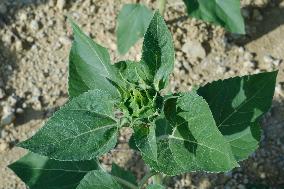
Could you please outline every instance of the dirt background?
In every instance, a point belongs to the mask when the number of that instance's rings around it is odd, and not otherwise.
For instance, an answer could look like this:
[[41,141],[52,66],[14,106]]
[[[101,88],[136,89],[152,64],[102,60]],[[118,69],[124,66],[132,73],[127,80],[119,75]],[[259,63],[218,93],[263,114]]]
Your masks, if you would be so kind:
[[[72,39],[70,27],[66,21],[66,15],[70,15],[76,20],[86,33],[108,48],[113,62],[124,59],[140,60],[141,41],[124,56],[120,56],[117,52],[115,33],[117,15],[123,4],[134,2],[129,0],[0,0],[0,117],[1,121],[0,134],[0,189],[25,189],[24,185],[6,166],[26,153],[25,150],[15,147],[15,144],[33,135],[43,124],[46,119],[60,106],[67,101],[67,75],[68,55]],[[260,147],[249,159],[242,162],[240,167],[226,173],[215,174],[195,173],[180,175],[168,179],[168,188],[182,189],[193,188],[236,188],[240,189],[249,188],[284,188],[284,107],[283,103],[284,95],[284,66],[284,0],[242,0],[242,13],[246,20],[246,28],[247,34],[244,36],[229,34],[219,27],[210,25],[194,19],[186,19],[185,8],[181,0],[170,0],[167,6],[165,18],[174,38],[176,57],[175,69],[171,79],[170,90],[179,91],[191,90],[192,86],[223,78],[279,69],[279,74],[272,108],[264,117],[262,122],[263,132]],[[140,178],[147,169],[144,165],[139,154],[130,150],[126,143],[132,132],[128,129],[123,129],[119,138],[119,145],[101,159],[106,165],[110,165],[112,161],[131,170]],[[155,7],[155,2],[144,0],[140,2]]]

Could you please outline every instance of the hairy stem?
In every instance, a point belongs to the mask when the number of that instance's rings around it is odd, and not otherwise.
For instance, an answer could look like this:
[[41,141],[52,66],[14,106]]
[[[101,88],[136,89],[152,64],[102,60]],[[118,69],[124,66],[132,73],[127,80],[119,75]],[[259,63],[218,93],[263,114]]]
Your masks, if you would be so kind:
[[153,183],[156,184],[162,184],[163,179],[163,175],[160,173],[159,173],[153,176]]
[[158,8],[161,15],[164,16],[164,14],[166,6],[167,0],[158,0]]
[[148,180],[148,179],[157,174],[157,172],[153,171],[151,171],[145,175],[138,184],[138,189],[140,189],[145,185]]
[[123,185],[131,189],[137,189],[139,188],[135,185],[125,180],[118,177],[112,175],[112,176],[116,181],[122,185]]
[[[122,185],[123,185],[131,189],[137,189],[139,188],[135,185],[121,178],[117,177],[113,175],[112,176],[116,181]],[[98,165],[100,170],[106,172],[107,172],[102,166],[98,158],[96,158],[96,161]]]

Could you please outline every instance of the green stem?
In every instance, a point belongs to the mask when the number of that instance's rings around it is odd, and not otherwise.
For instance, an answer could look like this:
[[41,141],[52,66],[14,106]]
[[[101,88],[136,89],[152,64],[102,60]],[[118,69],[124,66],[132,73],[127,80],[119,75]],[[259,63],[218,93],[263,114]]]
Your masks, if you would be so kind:
[[151,171],[145,175],[138,184],[138,189],[140,189],[145,185],[148,180],[148,179],[157,174],[157,172],[153,171]]
[[119,177],[114,176],[112,175],[113,178],[119,183],[127,187],[128,188],[133,189],[137,189],[139,188],[135,185],[127,181],[122,179]]
[[167,0],[158,0],[158,8],[161,15],[164,16],[164,14],[166,6]]
[[153,183],[156,184],[162,184],[163,177],[161,173],[154,175],[153,179]]
[[[117,182],[131,189],[137,189],[139,188],[135,185],[127,181],[122,179],[122,178],[117,177],[113,175],[111,175]],[[106,172],[107,172],[101,165],[101,163],[100,163],[98,158],[97,157],[96,161],[98,165],[100,170]]]

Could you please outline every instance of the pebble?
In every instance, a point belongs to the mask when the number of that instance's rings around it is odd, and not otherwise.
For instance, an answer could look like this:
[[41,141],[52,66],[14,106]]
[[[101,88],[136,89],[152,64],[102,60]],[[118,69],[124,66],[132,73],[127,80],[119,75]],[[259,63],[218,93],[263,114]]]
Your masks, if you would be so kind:
[[66,4],[66,0],[57,0],[57,8],[61,10],[63,10],[65,8]]
[[38,31],[40,29],[39,22],[36,20],[32,20],[30,24],[30,28],[34,31]]
[[8,9],[7,8],[7,7],[4,3],[0,3],[0,14],[6,14]]
[[5,96],[5,91],[4,90],[0,88],[0,99],[3,99]]
[[24,111],[22,108],[17,108],[16,111],[17,114],[21,114],[25,112]]
[[6,142],[2,141],[0,143],[0,152],[1,152],[5,151],[8,147],[8,144]]
[[198,58],[204,59],[206,55],[206,51],[205,50],[202,46],[201,43],[195,40],[193,40],[186,42],[182,47],[182,51],[186,53],[189,57]]
[[263,58],[264,62],[267,63],[272,63],[274,61],[273,57],[269,55],[265,55]]
[[0,125],[1,127],[7,125],[11,124],[15,119],[15,115],[14,112],[9,112],[5,114],[3,114]]
[[71,43],[71,39],[69,37],[65,36],[61,36],[59,39],[60,43],[64,45],[70,45]]
[[23,50],[22,40],[21,42],[21,40],[17,40],[15,44],[15,47],[17,51],[19,51]]
[[5,34],[4,34],[2,38],[3,42],[4,42],[8,45],[10,45],[12,42],[12,35],[11,35],[7,33]]
[[22,21],[26,21],[27,19],[27,14],[26,13],[22,13],[19,15],[19,19]]
[[245,61],[243,64],[245,68],[249,68],[250,69],[255,67],[254,63],[251,61]]

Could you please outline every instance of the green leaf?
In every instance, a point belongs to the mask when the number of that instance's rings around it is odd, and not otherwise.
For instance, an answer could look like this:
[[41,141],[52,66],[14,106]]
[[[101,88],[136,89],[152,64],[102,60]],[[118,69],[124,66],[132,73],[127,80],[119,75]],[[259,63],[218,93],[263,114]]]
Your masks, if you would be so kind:
[[277,71],[248,76],[231,78],[229,79],[216,81],[208,84],[198,90],[199,95],[203,96],[209,105],[212,112],[218,128],[230,143],[234,154],[237,160],[242,160],[248,157],[258,146],[258,142],[260,138],[260,133],[259,120],[262,115],[270,109],[274,92],[277,73]]
[[95,171],[89,172],[80,183],[77,189],[123,189],[113,177],[109,174],[105,172],[96,170]]
[[[117,165],[113,163],[112,166],[111,175],[116,177],[113,177],[116,179],[117,178],[121,179],[133,184],[133,185],[138,186],[136,181],[136,177],[130,172],[123,169]],[[126,186],[122,185],[122,187],[124,186],[125,189],[131,189],[131,188]]]
[[9,168],[13,170],[27,185],[31,189],[75,189],[79,183],[88,172],[94,170],[98,168],[98,166],[95,161],[92,160],[88,161],[74,162],[51,160],[46,157],[31,153],[29,153],[23,157],[13,164],[9,165]]
[[193,17],[219,25],[223,26],[224,27],[228,30],[234,33],[245,34],[245,27],[244,20],[241,14],[240,4],[240,0],[209,0],[211,1],[205,0],[183,0],[186,5],[188,14]]
[[93,90],[79,96],[79,97],[74,98],[53,115],[54,116],[48,120],[44,127],[37,132],[32,138],[19,144],[19,146],[30,150],[30,151],[44,155],[54,159],[65,160],[88,160],[101,155],[107,152],[115,146],[117,139],[118,126],[114,118],[113,109],[117,101],[111,97],[108,93],[100,90]]
[[156,11],[152,19],[145,35],[143,44],[142,63],[147,65],[149,69],[154,77],[154,86],[157,91],[166,87],[169,79],[169,75],[172,73],[174,65],[174,49],[172,37],[162,16]]
[[128,4],[124,5],[118,16],[117,20],[118,24],[116,32],[118,48],[118,50],[121,54],[125,54],[129,49],[132,46],[141,38],[143,37],[145,33],[153,15],[152,11],[147,8],[147,7],[141,4]]
[[72,21],[70,21],[73,29],[74,40],[72,46],[70,53],[69,60],[69,82],[68,80],[69,88],[69,93],[70,97],[75,97],[91,89],[101,89],[106,91],[114,97],[120,96],[117,90],[108,80],[117,81],[117,77],[115,73],[114,67],[110,64],[110,57],[107,49],[99,45],[81,31],[79,27]]
[[229,144],[217,128],[209,107],[205,100],[194,92],[180,94],[178,98],[169,98],[165,103],[164,111],[166,118],[162,116],[152,125],[146,126],[140,126],[140,132],[135,131],[135,141],[142,154],[143,159],[155,171],[162,172],[168,175],[177,175],[185,172],[200,171],[217,172],[230,170],[238,165],[234,158]]
[[151,184],[153,185],[148,185],[146,189],[165,189],[165,187],[161,185],[157,184]]

